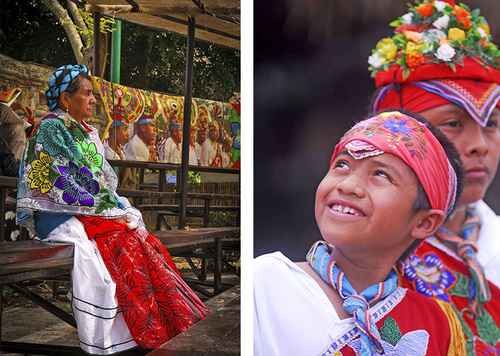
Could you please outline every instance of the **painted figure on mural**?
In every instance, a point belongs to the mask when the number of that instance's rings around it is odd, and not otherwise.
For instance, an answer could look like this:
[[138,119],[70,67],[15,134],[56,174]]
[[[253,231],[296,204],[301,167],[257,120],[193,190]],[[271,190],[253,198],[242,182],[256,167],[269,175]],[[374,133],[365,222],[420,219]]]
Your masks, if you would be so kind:
[[220,141],[219,143],[220,135],[220,125],[217,121],[213,121],[209,123],[208,130],[209,128],[208,135],[208,150],[207,154],[208,164],[211,167],[218,167],[218,168],[222,167],[222,149]]
[[201,166],[208,166],[209,143],[207,139],[207,127],[202,123],[198,123],[196,134],[196,138],[195,149],[196,155]]
[[150,161],[157,161],[157,154],[155,149],[156,143],[156,131],[153,120],[150,117],[143,115],[137,121],[134,125],[135,133],[128,143],[124,147],[125,156],[127,160]]

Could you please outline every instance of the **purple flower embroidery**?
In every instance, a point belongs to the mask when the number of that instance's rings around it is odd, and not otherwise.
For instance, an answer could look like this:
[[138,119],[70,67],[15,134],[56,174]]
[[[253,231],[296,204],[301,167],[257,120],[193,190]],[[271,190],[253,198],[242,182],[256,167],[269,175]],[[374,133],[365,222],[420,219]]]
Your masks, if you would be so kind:
[[417,291],[429,297],[437,297],[445,301],[449,301],[447,291],[455,282],[456,278],[443,264],[440,260],[437,255],[431,253],[424,256],[423,260],[413,254],[405,264],[403,269],[404,277],[408,280],[414,283]]
[[388,129],[394,134],[402,134],[407,135],[411,132],[411,128],[407,126],[407,121],[402,120],[398,119],[387,119],[384,123],[384,128]]
[[77,202],[82,206],[94,206],[94,200],[93,196],[99,192],[100,188],[98,182],[94,180],[91,172],[88,168],[84,166],[79,169],[73,162],[69,162],[69,166],[58,166],[58,169],[61,175],[56,179],[54,186],[64,191],[62,197],[64,201],[69,204],[74,204]]

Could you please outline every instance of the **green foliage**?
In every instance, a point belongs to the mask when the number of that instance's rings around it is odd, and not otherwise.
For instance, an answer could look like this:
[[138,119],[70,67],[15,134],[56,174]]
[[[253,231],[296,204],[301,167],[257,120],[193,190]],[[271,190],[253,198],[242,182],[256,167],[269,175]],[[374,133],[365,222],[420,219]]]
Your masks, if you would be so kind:
[[[129,86],[177,95],[184,95],[186,58],[186,37],[170,32],[160,32],[128,22],[122,22],[122,62],[121,71],[122,83]],[[7,55],[22,61],[30,61],[55,67],[76,62],[72,50],[63,28],[52,13],[38,0],[3,0],[0,15],[0,53]],[[198,40],[195,45],[194,60],[193,97],[223,101],[227,101],[232,94],[240,91],[240,51],[221,47]],[[93,19],[90,13],[80,12],[88,28],[79,30],[82,37],[92,41]],[[108,33],[112,31],[115,21],[111,18],[102,18],[100,26],[101,32]],[[65,1],[60,1],[61,5],[65,6]]]
[[47,10],[40,0],[30,0],[26,1],[18,0],[3,0],[0,15],[0,53],[22,61],[30,61],[55,67],[75,62],[74,56],[69,42],[63,29],[49,10]]
[[[131,23],[124,23],[122,28],[122,83],[129,86],[136,87],[178,95],[184,95],[186,58],[186,38],[175,33],[154,31]],[[193,84],[193,97],[224,101],[232,96],[233,92],[239,91],[240,79],[239,75],[240,59],[239,51],[225,48],[202,42],[196,42],[193,64],[194,73]]]

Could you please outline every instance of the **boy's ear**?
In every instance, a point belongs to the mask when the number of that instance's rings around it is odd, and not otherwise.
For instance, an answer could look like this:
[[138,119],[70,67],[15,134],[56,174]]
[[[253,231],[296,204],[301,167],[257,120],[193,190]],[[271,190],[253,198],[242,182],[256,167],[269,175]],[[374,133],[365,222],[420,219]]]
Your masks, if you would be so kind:
[[441,226],[445,219],[444,212],[440,210],[434,209],[428,210],[422,210],[417,213],[416,217],[416,222],[415,226],[411,229],[411,236],[415,239],[424,239],[428,237],[433,235],[437,229]]

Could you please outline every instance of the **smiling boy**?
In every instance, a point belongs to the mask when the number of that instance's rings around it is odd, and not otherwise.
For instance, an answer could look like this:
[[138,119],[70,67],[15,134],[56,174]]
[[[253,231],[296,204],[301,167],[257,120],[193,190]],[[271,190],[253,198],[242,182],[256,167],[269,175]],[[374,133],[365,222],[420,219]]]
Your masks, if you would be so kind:
[[[333,152],[329,170],[317,189],[315,208],[316,222],[324,240],[314,244],[307,256],[307,263],[294,263],[279,252],[258,257],[255,262],[254,277],[254,343],[256,355],[375,355],[381,353],[388,355],[461,355],[464,351],[464,339],[458,320],[447,304],[423,297],[417,293],[400,287],[394,266],[415,243],[433,234],[453,209],[456,197],[461,188],[461,170],[459,160],[450,143],[436,131],[410,116],[399,112],[385,112],[359,123],[344,135]],[[430,208],[420,209],[422,200],[429,203]]]

